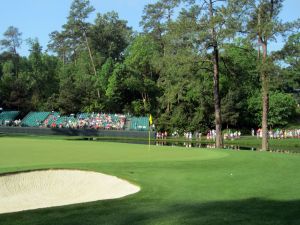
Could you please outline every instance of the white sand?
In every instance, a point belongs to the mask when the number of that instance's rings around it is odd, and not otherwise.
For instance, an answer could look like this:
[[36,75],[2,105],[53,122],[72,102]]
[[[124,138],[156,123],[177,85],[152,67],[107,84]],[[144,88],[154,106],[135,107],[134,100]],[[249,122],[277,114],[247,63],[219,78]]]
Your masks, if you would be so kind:
[[101,173],[73,170],[46,170],[42,171],[37,171],[14,174],[10,175],[0,176],[0,214],[5,213],[21,211],[25,210],[67,205],[95,201],[99,200],[120,198],[137,192],[141,189],[140,188],[126,181],[113,176],[106,175]]

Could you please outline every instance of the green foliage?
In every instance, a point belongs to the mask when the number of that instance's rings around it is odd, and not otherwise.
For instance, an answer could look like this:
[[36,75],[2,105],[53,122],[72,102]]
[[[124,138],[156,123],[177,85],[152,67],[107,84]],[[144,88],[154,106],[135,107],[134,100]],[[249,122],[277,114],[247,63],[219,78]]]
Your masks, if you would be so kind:
[[[244,128],[258,126],[261,122],[259,118],[261,105],[259,94],[261,87],[260,73],[270,74],[270,88],[273,92],[270,103],[270,126],[282,126],[297,116],[293,114],[293,100],[291,95],[279,95],[286,93],[292,94],[300,102],[299,58],[299,33],[292,34],[281,51],[267,57],[264,64],[257,59],[261,54],[257,49],[257,34],[259,30],[263,40],[272,41],[280,31],[292,26],[280,22],[277,15],[281,8],[283,1],[272,1],[276,5],[272,19],[270,13],[270,1],[262,0],[259,6],[255,0],[234,0],[220,1],[160,0],[145,7],[141,24],[144,29],[143,33],[134,33],[125,20],[120,19],[116,12],[98,14],[93,23],[87,20],[94,9],[88,0],[73,0],[67,20],[60,31],[51,32],[48,47],[55,55],[44,52],[37,39],[29,39],[30,53],[28,57],[21,57],[15,52],[21,42],[21,34],[17,28],[9,27],[1,42],[2,46],[6,51],[0,53],[0,107],[27,111],[31,110],[58,111],[65,113],[75,113],[81,111],[123,112],[135,115],[145,115],[150,113],[154,116],[155,125],[159,130],[198,131],[204,132],[214,127],[214,79],[212,55],[216,48],[219,50],[218,61],[221,107],[223,126],[233,128]],[[236,35],[236,30],[244,31],[246,27],[248,36]],[[208,12],[212,2],[213,16]],[[256,24],[260,14],[261,25]],[[273,60],[277,60],[278,64],[274,65]]]
[[248,105],[247,100],[256,92],[260,89],[260,83],[257,68],[256,55],[257,53],[247,40],[239,38],[234,43],[224,46],[225,51],[221,56],[221,71],[222,77],[220,81],[220,85],[222,97],[222,110],[223,122],[226,127],[238,127],[242,124],[250,127],[254,125],[250,118],[249,113],[247,109]]
[[295,34],[294,34],[289,37],[282,50],[279,52],[281,57],[285,62],[286,63],[294,67],[299,68],[300,66],[300,34],[299,32]]
[[90,5],[90,1],[88,0],[73,0],[70,9],[67,23],[63,26],[68,37],[72,40],[72,44],[76,47],[84,42],[84,34],[85,34],[87,30],[89,25],[86,21],[89,15],[95,10],[93,6]]
[[126,55],[125,64],[133,70],[145,76],[151,74],[153,67],[152,62],[153,58],[158,56],[158,47],[156,43],[148,36],[144,35],[139,35],[141,36],[136,37],[133,42],[129,47]]
[[0,40],[0,46],[1,46],[6,49],[10,52],[16,55],[17,53],[17,48],[19,48],[22,42],[21,36],[22,34],[23,33],[19,32],[18,28],[11,26],[9,26],[7,30],[4,33],[4,39]]
[[146,115],[147,112],[149,112],[149,104],[146,103],[146,104],[142,101],[144,100],[134,100],[131,102],[131,106],[130,109],[131,107],[130,113],[134,114],[135,115],[141,116]]
[[3,75],[9,76],[13,76],[14,66],[13,62],[11,61],[8,61],[4,62],[4,63],[2,67],[2,71]]
[[108,58],[104,64],[103,64],[99,73],[99,76],[97,80],[97,87],[101,89],[102,92],[104,92],[107,88],[109,78],[111,75],[113,71],[114,67],[114,63],[112,59],[113,58]]
[[121,96],[122,92],[121,87],[122,89],[122,81],[121,77],[124,71],[124,65],[122,64],[117,63],[115,66],[111,76],[109,77],[108,82],[107,88],[105,93],[107,105],[107,110],[110,112],[119,112],[121,111],[121,107],[122,105],[120,104],[121,100]]
[[[279,126],[281,127],[287,125],[289,121],[295,114],[297,105],[295,99],[289,94],[287,94],[279,92],[272,92],[270,93],[269,104],[269,119],[268,123],[270,127],[274,127]],[[249,106],[248,109],[253,116],[253,118],[258,126],[259,125],[261,124],[261,108],[262,102],[261,97],[257,92],[257,94],[251,97],[248,101]]]
[[122,71],[123,67],[121,64],[117,64],[111,76],[109,77],[108,82],[107,88],[106,91],[106,97],[110,98],[117,97],[118,93],[117,91],[120,77],[119,76],[120,72]]
[[[158,93],[158,90],[156,86],[156,82],[157,76],[155,70],[153,61],[158,55],[158,47],[156,43],[148,36],[144,35],[139,35],[141,36],[136,37],[132,44],[129,46],[124,62],[128,71],[128,76],[124,79],[124,83],[127,89],[134,92],[139,93],[140,96],[136,96],[134,105],[142,100],[144,108],[142,111],[146,114],[150,112],[151,108],[151,102],[155,101],[155,97]],[[138,111],[141,112],[141,110]]]
[[276,88],[289,93],[294,93],[295,96],[299,104],[300,102],[300,75],[299,77],[300,69],[300,34],[299,32],[295,34],[290,36],[287,41],[282,50],[278,51],[274,55],[280,64],[285,64],[284,68],[278,73],[277,80],[277,84]]
[[32,104],[30,97],[30,83],[26,82],[28,81],[26,74],[23,74],[26,76],[22,76],[22,75],[17,78],[14,77],[9,74],[5,74],[1,77],[0,84],[0,95],[2,99],[1,99],[4,105],[5,106],[9,109],[13,109],[22,110],[26,112],[27,111],[31,110],[32,106],[31,104]]
[[106,58],[111,58],[115,60],[119,60],[122,59],[122,54],[130,42],[132,33],[132,29],[127,26],[127,21],[119,19],[119,15],[114,11],[103,14],[98,13],[94,23],[89,31],[89,35],[92,49],[103,57]]

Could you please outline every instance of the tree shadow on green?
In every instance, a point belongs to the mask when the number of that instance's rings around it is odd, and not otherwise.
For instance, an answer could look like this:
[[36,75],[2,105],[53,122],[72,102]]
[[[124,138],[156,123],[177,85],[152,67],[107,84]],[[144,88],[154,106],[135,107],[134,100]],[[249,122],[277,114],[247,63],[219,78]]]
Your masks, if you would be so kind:
[[158,199],[149,201],[134,200],[120,200],[102,201],[91,203],[47,209],[43,209],[31,211],[0,215],[0,225],[20,224],[24,225],[33,224],[53,225],[54,224],[64,225],[68,224],[77,225],[94,225],[98,224],[123,225],[130,225],[137,224],[141,225],[160,224],[183,225],[181,224],[196,225],[226,225],[295,225],[300,224],[300,200],[290,201],[279,201],[260,199],[253,199],[234,201],[224,201],[204,203],[184,203],[170,204],[162,202]]

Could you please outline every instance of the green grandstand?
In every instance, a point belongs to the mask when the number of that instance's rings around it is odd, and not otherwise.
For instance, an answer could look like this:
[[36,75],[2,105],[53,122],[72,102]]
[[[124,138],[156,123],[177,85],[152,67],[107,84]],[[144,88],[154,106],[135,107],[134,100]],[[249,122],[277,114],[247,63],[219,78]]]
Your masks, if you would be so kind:
[[30,112],[30,113],[26,115],[24,119],[22,120],[21,125],[23,127],[37,127],[41,126],[46,119],[50,114],[50,112]]
[[131,117],[130,120],[130,130],[141,131],[145,131],[149,130],[149,122],[148,117]]
[[4,125],[6,122],[9,123],[13,121],[18,116],[20,112],[18,111],[4,111],[0,113],[0,125]]
[[[149,121],[148,117],[138,117],[129,115],[106,113],[95,113],[81,112],[74,115],[63,115],[59,112],[29,112],[23,119],[18,115],[21,113],[18,111],[5,111],[0,114],[0,125],[11,125],[23,127],[32,127],[55,128],[75,128],[116,130],[139,131],[149,131]],[[20,121],[18,124],[9,123],[19,116]]]

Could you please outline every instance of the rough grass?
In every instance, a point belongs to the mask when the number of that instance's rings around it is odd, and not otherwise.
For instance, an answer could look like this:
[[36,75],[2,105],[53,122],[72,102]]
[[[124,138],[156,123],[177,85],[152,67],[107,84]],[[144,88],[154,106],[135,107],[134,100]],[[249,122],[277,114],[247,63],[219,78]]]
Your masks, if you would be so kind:
[[25,170],[49,168],[72,168],[97,171],[115,175],[128,180],[141,186],[142,190],[137,194],[120,199],[103,201],[7,214],[0,215],[0,225],[15,224],[29,225],[38,224],[63,224],[82,225],[103,224],[124,225],[139,224],[147,225],[152,224],[225,225],[293,225],[300,224],[300,177],[298,173],[300,166],[300,155],[263,152],[232,151],[226,150],[206,150],[150,146],[129,144],[92,142],[65,140],[6,137],[0,137],[0,173]]

